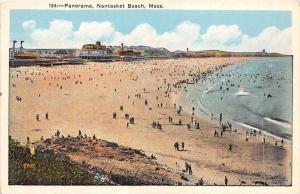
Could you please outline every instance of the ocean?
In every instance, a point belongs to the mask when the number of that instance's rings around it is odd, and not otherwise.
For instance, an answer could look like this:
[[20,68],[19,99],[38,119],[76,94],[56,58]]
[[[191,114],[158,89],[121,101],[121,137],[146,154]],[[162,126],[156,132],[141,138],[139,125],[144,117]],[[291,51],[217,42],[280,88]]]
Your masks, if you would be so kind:
[[292,139],[293,107],[293,92],[292,88],[293,74],[292,57],[262,57],[260,58],[254,58],[247,61],[237,63],[228,66],[209,75],[203,84],[189,85],[187,89],[187,94],[191,102],[191,105],[195,107],[197,111],[201,111],[211,117],[213,113],[214,119],[218,119],[221,112],[224,121],[228,121],[246,128],[260,129],[266,132],[282,138],[288,139]]

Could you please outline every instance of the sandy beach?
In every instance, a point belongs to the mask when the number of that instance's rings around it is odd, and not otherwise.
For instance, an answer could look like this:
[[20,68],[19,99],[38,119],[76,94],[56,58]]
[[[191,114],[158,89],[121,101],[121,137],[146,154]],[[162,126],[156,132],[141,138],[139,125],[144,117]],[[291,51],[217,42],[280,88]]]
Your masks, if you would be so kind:
[[[28,136],[32,142],[45,138],[50,138],[58,130],[65,136],[76,136],[80,130],[90,138],[94,135],[98,138],[136,149],[143,149],[147,155],[153,154],[159,163],[166,165],[178,173],[185,169],[185,162],[192,165],[192,175],[185,174],[194,182],[203,177],[204,185],[224,185],[224,177],[228,177],[228,185],[255,185],[255,181],[264,181],[271,185],[291,185],[291,151],[292,144],[285,141],[282,147],[280,141],[276,147],[274,137],[266,136],[266,144],[262,144],[262,135],[250,136],[248,141],[245,140],[245,130],[234,126],[232,131],[226,130],[222,137],[214,137],[214,130],[220,131],[218,120],[212,120],[206,115],[196,112],[192,119],[199,121],[199,129],[193,125],[191,118],[193,111],[187,101],[180,100],[184,88],[177,82],[184,80],[191,79],[193,74],[199,74],[216,70],[216,69],[236,62],[252,59],[243,57],[222,58],[176,59],[102,63],[90,62],[84,65],[72,65],[49,67],[22,67],[10,69],[10,110],[9,135],[25,144]],[[125,117],[125,113],[134,118],[133,125]],[[174,142],[179,142],[180,150],[176,151],[174,147]],[[161,129],[153,126],[153,122],[159,122]],[[181,105],[183,109],[178,115],[178,110]],[[184,150],[182,150],[182,142],[184,142]],[[232,144],[232,151],[228,149]]]

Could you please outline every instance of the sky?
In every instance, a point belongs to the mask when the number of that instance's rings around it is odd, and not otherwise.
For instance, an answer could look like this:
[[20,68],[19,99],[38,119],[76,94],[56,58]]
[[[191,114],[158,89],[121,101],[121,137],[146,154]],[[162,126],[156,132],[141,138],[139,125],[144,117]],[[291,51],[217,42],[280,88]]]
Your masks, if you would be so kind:
[[287,11],[216,11],[194,10],[83,10],[79,11],[47,10],[12,10],[10,20],[10,41],[15,40],[25,40],[24,47],[29,48],[81,48],[82,44],[93,43],[100,39],[102,44],[111,45],[119,45],[123,43],[130,46],[136,46],[143,45],[155,47],[163,47],[172,51],[179,50],[199,50],[216,49],[232,51],[260,51],[264,49],[269,52],[278,52],[288,54],[292,54],[291,25],[291,12]]

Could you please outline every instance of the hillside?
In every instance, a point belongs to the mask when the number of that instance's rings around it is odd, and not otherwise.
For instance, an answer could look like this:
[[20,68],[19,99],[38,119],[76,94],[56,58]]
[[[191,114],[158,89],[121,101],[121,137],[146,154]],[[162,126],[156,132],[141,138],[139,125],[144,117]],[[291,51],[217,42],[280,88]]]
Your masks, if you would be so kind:
[[[175,172],[167,166],[157,163],[155,156],[146,156],[142,150],[138,150],[118,145],[118,144],[98,139],[71,137],[66,138],[58,137],[39,141],[25,146],[12,139],[9,142],[9,184],[14,185],[106,185],[167,185],[190,184],[184,176]],[[32,156],[30,149],[31,145],[35,147],[35,154]]]

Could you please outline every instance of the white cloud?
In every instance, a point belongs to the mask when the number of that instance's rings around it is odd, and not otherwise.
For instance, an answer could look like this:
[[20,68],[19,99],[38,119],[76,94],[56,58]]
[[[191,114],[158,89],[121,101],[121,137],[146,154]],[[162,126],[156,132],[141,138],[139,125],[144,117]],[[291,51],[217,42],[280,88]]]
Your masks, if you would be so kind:
[[113,35],[115,31],[112,25],[112,23],[107,21],[103,22],[99,22],[93,21],[95,22],[82,22],[80,25],[78,30],[74,32],[74,39],[81,42],[94,42],[97,40],[101,39],[103,40],[110,39],[112,35]]
[[74,30],[72,22],[67,20],[53,20],[49,25],[49,27],[45,29],[33,28],[30,34],[30,39],[27,44],[31,47],[42,48],[80,48],[83,44],[88,43],[93,43],[98,40],[108,39],[114,35],[115,31],[110,22],[82,22],[79,27],[78,30]]
[[116,33],[115,36],[114,40],[111,43],[120,45],[119,44],[123,43],[127,45],[145,45],[152,41],[152,43],[156,44],[158,35],[156,31],[153,27],[146,23],[145,23],[138,25],[131,33],[127,34],[123,34],[119,32]]
[[276,52],[290,54],[292,53],[292,39],[291,41],[292,36],[291,27],[286,28],[282,30],[279,29],[273,26],[274,27],[269,27],[264,29],[258,36],[254,37],[250,37],[247,35],[243,35],[241,41],[241,43],[231,48],[234,50],[243,51],[261,51],[262,49],[266,49],[266,51],[271,52]]
[[30,38],[31,38],[30,42],[34,47],[41,48],[53,48],[57,47],[60,48],[72,46],[73,42],[73,27],[72,22],[65,20],[53,20],[50,24],[48,29],[40,29],[36,28],[31,31]]
[[36,22],[33,20],[28,20],[22,23],[22,25],[23,29],[27,30],[34,29],[36,25]]
[[241,35],[242,33],[237,25],[232,25],[226,26],[228,25],[223,25],[215,26],[217,25],[213,25],[209,27],[207,31],[203,36],[203,40],[205,43],[220,44],[225,44],[229,41],[238,39]]
[[86,43],[92,43],[99,40],[105,44],[114,45],[119,45],[123,43],[126,45],[146,45],[154,47],[164,47],[173,51],[178,49],[183,50],[187,48],[193,50],[216,49],[234,51],[260,51],[265,48],[268,52],[278,52],[291,54],[291,27],[282,30],[275,27],[266,27],[261,33],[254,37],[252,37],[242,32],[238,25],[215,25],[209,26],[206,32],[201,32],[200,25],[189,21],[185,21],[177,25],[175,30],[158,33],[154,27],[147,23],[143,23],[135,27],[131,32],[124,34],[116,30],[111,22],[107,21],[100,22],[96,21],[90,22],[82,22],[77,30],[75,30],[71,21],[63,20],[53,20],[46,29],[35,28],[35,21],[29,20],[22,24],[24,29],[30,30],[30,39],[28,44],[32,47],[47,48],[79,48]]
[[178,25],[174,31],[166,32],[159,34],[157,32],[152,26],[146,23],[138,25],[131,33],[127,34],[123,34],[119,32],[115,34],[115,39],[110,43],[115,44],[121,44],[122,42],[128,45],[149,45],[155,47],[164,47],[171,50],[184,49],[184,50],[188,47],[192,46],[196,42],[197,42],[200,37],[200,26],[187,21]]

